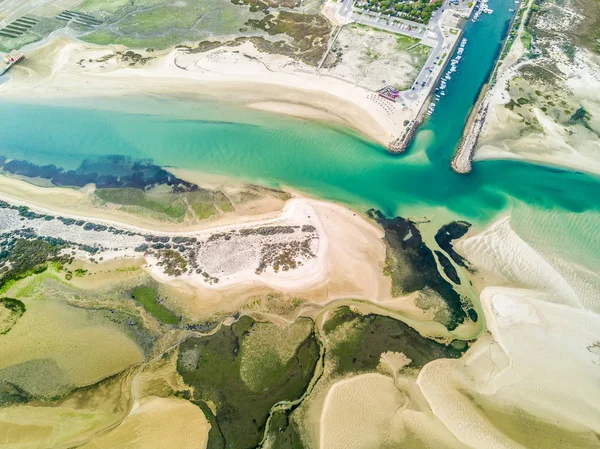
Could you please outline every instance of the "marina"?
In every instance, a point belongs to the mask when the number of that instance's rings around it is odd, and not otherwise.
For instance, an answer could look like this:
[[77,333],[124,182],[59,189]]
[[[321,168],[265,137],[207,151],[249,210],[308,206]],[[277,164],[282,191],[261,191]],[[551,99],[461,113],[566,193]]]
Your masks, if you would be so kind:
[[[362,208],[375,207],[389,214],[418,214],[424,204],[444,207],[475,222],[486,221],[503,209],[509,197],[525,202],[538,198],[540,189],[547,193],[549,206],[570,209],[596,205],[598,183],[590,177],[572,173],[554,173],[538,166],[515,161],[483,161],[466,179],[447,168],[462,137],[463,128],[455,125],[466,120],[495,62],[512,16],[499,0],[489,0],[495,12],[483,26],[469,22],[463,32],[467,41],[452,81],[440,80],[440,87],[447,83],[447,88],[434,91],[440,98],[433,113],[417,130],[410,146],[402,157],[390,154],[382,147],[351,132],[339,133],[336,129],[255,111],[234,110],[197,100],[187,101],[154,97],[136,97],[127,102],[128,111],[122,111],[123,102],[110,98],[96,100],[94,109],[75,99],[57,104],[28,105],[4,98],[0,107],[4,128],[12,130],[3,136],[2,156],[44,166],[52,164],[74,170],[87,159],[117,154],[136,159],[153,160],[154,164],[188,168],[218,175],[231,175],[243,181],[274,187],[285,185],[318,196]],[[457,58],[462,37],[451,57]],[[562,191],[556,191],[556,184],[568,186]],[[91,126],[101,121],[103,128]]]
[[458,66],[461,60],[468,41],[467,38],[462,38],[456,51],[456,56],[450,60],[449,67],[445,74],[441,78],[439,85],[436,87],[433,100],[428,107],[427,114],[429,117],[433,114],[439,100],[446,95],[447,82],[451,80],[454,73],[458,72]]
[[475,22],[480,18],[481,14],[493,14],[493,9],[488,8],[488,1],[486,0],[481,0],[476,7],[474,11],[475,11],[473,15],[472,22]]

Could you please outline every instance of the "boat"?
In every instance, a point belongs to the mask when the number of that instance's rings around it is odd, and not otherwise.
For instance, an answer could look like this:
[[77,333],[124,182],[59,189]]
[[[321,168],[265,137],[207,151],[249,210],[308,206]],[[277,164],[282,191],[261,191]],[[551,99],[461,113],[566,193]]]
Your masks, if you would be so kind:
[[5,55],[4,58],[5,63],[6,62],[7,66],[0,72],[0,76],[4,75],[10,68],[19,62],[23,59],[25,58],[24,53],[21,53],[15,57],[11,57],[10,55]]

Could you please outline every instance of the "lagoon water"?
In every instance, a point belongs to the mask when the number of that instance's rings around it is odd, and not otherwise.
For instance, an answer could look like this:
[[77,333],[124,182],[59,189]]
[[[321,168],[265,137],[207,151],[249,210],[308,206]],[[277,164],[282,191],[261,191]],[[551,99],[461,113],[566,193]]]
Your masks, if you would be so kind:
[[600,177],[514,161],[490,161],[475,163],[473,172],[467,176],[454,174],[448,166],[460,138],[465,121],[482,85],[488,78],[508,29],[514,1],[490,0],[493,16],[483,15],[478,23],[468,23],[465,32],[468,43],[462,60],[434,114],[425,122],[408,152],[401,156],[390,155],[380,146],[369,142],[348,130],[241,109],[227,104],[157,98],[124,98],[64,101],[59,104],[0,102],[0,121],[3,131],[0,143],[0,154],[41,164],[53,164],[66,168],[75,168],[86,158],[115,154],[153,160],[155,164],[188,168],[272,186],[289,186],[317,196],[349,204],[359,209],[378,208],[388,215],[400,214],[417,217],[430,216],[437,211],[449,211],[448,216],[460,217],[483,225],[516,203],[543,209],[570,212],[591,211],[590,217],[597,219],[600,206]]

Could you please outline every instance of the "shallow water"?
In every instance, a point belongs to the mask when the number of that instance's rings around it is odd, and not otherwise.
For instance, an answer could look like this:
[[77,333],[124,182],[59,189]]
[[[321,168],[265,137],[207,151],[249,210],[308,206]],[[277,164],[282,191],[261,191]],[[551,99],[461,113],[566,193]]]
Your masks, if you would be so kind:
[[460,138],[464,124],[481,87],[488,77],[507,31],[514,3],[503,0],[490,0],[493,16],[484,15],[477,24],[468,23],[465,32],[468,42],[463,58],[435,112],[422,127],[410,150],[403,156],[390,156],[383,147],[365,140],[349,130],[240,109],[228,104],[156,98],[121,97],[116,99],[71,100],[56,104],[0,103],[0,120],[4,131],[0,145],[0,154],[41,164],[54,164],[66,168],[75,168],[86,158],[116,154],[153,160],[156,164],[181,167],[228,176],[270,186],[290,186],[317,196],[349,204],[360,209],[378,208],[388,215],[399,214],[416,218],[432,216],[442,210],[444,216],[464,218],[478,224],[484,224],[510,208],[516,200],[521,205],[535,205],[537,209],[570,212],[590,211],[589,220],[598,221],[600,177],[514,161],[488,161],[475,163],[473,172],[465,177],[450,171],[449,164]]

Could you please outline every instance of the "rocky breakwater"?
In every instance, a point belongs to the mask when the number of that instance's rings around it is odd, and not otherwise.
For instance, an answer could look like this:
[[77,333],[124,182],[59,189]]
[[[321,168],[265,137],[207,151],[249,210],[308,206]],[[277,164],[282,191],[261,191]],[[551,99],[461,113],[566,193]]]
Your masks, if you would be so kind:
[[489,104],[487,94],[479,104],[474,115],[472,115],[466,128],[458,148],[451,163],[451,167],[456,173],[463,174],[471,173],[472,167],[472,160],[477,144],[480,135],[484,126]]
[[407,125],[403,134],[399,137],[393,140],[388,146],[388,152],[395,154],[399,154],[404,153],[409,146],[413,139],[419,127],[422,122],[422,117],[417,119],[413,120]]

